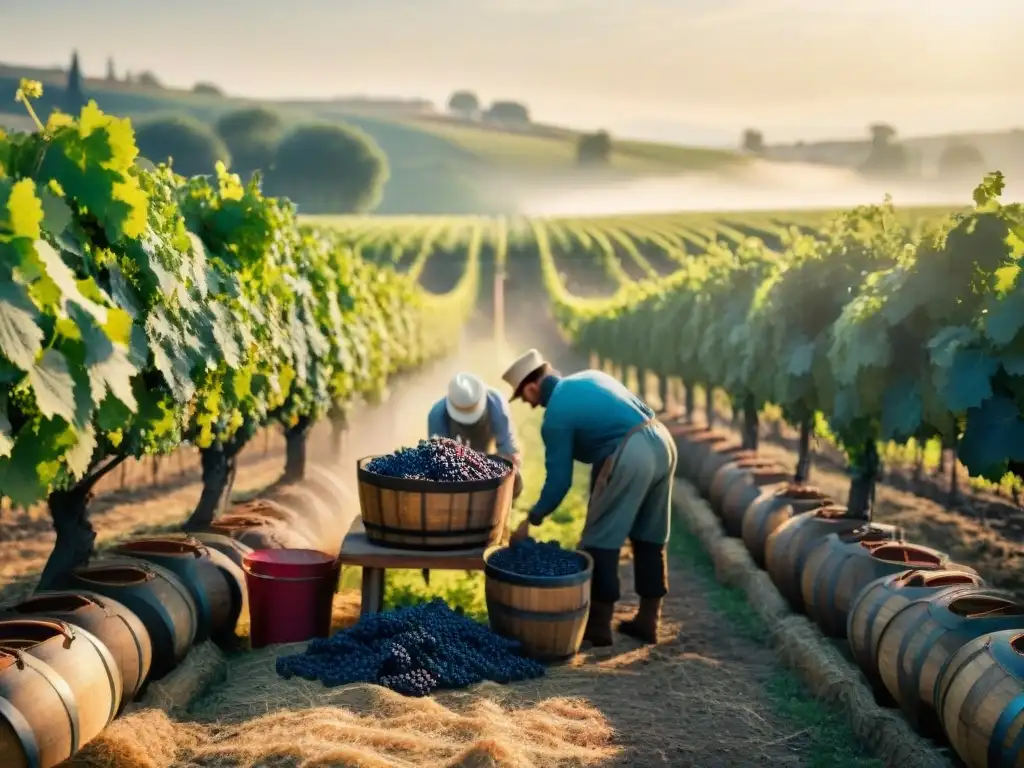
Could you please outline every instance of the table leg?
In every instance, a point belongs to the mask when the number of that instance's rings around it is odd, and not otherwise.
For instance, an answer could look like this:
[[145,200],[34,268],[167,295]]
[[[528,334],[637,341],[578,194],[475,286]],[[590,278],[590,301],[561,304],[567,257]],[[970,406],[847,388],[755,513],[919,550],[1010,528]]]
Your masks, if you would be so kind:
[[385,569],[379,568],[363,567],[362,574],[361,616],[380,612],[383,610]]

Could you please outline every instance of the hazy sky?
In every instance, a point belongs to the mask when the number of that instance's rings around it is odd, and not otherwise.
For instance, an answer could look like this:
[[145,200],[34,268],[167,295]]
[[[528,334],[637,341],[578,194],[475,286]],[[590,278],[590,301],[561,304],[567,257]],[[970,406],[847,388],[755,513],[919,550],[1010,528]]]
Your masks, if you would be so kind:
[[746,124],[764,128],[769,140],[862,134],[870,121],[888,120],[905,133],[934,133],[952,129],[1024,127],[1024,101],[1019,73],[1024,72],[1024,0],[247,0],[9,0],[0,17],[0,62],[43,64],[66,63],[71,49],[77,46],[87,73],[102,74],[107,56],[112,54],[120,71],[150,69],[169,84],[184,85],[207,79],[238,95],[308,97],[357,94],[421,95],[441,102],[454,87],[472,87],[485,99],[520,98],[529,103],[537,119],[579,126],[684,131],[689,135],[734,137]]

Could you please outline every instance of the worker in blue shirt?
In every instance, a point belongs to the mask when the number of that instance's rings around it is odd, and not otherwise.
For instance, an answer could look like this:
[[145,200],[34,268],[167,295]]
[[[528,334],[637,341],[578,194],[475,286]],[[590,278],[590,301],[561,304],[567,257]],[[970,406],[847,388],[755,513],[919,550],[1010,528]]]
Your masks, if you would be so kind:
[[523,488],[523,483],[519,470],[521,464],[520,452],[508,403],[499,391],[489,387],[478,377],[470,373],[458,373],[450,381],[447,396],[436,402],[428,413],[427,424],[428,437],[437,436],[460,440],[479,452],[500,455],[513,462],[516,468],[513,497],[519,497]]
[[656,644],[663,600],[669,589],[665,548],[669,536],[672,486],[677,460],[676,446],[665,427],[655,419],[653,411],[618,381],[601,371],[589,370],[563,377],[554,370],[534,348],[510,365],[503,378],[514,391],[512,399],[521,398],[535,408],[545,408],[541,431],[546,453],[546,479],[539,498],[528,517],[512,535],[513,542],[527,538],[530,525],[538,525],[558,507],[571,487],[574,461],[592,465],[590,500],[580,546],[594,558],[590,610],[584,638],[596,646],[611,646],[613,609],[620,597],[619,554],[627,538],[632,542],[635,586],[641,605],[633,619],[619,623],[619,631],[644,642]]

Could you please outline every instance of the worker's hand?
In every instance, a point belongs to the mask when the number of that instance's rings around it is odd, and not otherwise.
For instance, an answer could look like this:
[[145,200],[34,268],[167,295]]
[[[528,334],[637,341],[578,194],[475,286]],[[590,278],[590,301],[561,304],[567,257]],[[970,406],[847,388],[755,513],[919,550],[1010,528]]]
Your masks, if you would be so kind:
[[525,540],[529,535],[529,520],[526,519],[513,531],[510,537],[510,543],[515,544]]

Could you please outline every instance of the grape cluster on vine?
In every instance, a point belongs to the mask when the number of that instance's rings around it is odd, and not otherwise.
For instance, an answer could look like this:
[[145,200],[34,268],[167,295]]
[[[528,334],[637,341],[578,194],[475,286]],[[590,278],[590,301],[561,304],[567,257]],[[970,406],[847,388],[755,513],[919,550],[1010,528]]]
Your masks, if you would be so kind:
[[489,628],[453,610],[439,597],[430,602],[363,617],[357,624],[326,639],[313,639],[304,653],[277,658],[277,673],[286,679],[296,676],[309,680],[318,680],[330,687],[354,683],[376,683],[406,696],[425,696],[438,689],[462,688],[485,680],[507,683],[540,677],[545,673],[544,665],[519,655],[519,643],[493,634]]
[[439,482],[463,482],[498,479],[504,477],[511,471],[509,466],[474,450],[464,443],[449,438],[433,437],[428,440],[420,440],[417,446],[403,448],[393,453],[376,457],[366,464],[365,470],[374,474],[395,478],[425,480]]
[[553,577],[573,575],[585,570],[585,560],[574,550],[563,549],[557,541],[540,542],[532,538],[526,538],[494,553],[488,561],[491,565],[502,570],[526,576]]

